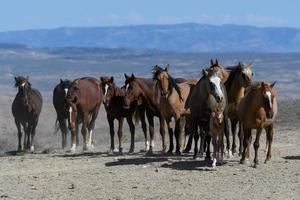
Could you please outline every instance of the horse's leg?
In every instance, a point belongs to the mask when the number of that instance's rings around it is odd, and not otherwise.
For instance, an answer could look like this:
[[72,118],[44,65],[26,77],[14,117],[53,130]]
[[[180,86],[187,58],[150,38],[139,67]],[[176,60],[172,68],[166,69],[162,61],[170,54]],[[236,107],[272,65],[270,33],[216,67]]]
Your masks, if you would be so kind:
[[195,142],[194,149],[194,153],[193,158],[195,159],[197,158],[198,148],[198,139],[199,141],[198,127],[197,123],[193,120],[191,124],[191,131],[194,137],[194,144]]
[[145,112],[144,108],[143,111],[141,108],[139,115],[140,113],[140,118],[141,122],[142,130],[144,134],[145,142],[145,151],[147,152],[149,149],[149,142],[147,138],[147,127],[145,117]]
[[219,144],[220,158],[220,164],[223,164],[224,150],[224,135],[222,132],[219,138],[219,142],[218,140]]
[[238,121],[239,127],[238,135],[239,139],[239,156],[243,155],[242,154],[243,146],[243,141],[244,135],[241,122],[242,121]]
[[213,151],[213,160],[212,167],[216,167],[217,160],[217,156],[216,156],[218,149],[217,140],[216,142],[216,137],[214,136],[212,137]]
[[146,112],[147,117],[149,125],[150,139],[150,147],[148,152],[147,153],[147,154],[151,154],[153,153],[154,143],[154,118],[153,120],[154,116],[152,113]]
[[178,139],[179,151],[177,153],[181,154],[181,151],[183,147],[183,139],[184,131],[186,123],[186,118],[187,117],[183,116],[179,119],[179,135]]
[[267,156],[265,162],[266,163],[271,160],[271,150],[273,138],[274,131],[273,126],[273,124],[271,124],[271,125],[265,128],[267,135],[266,133],[267,137],[268,147]]
[[30,137],[32,129],[32,124],[30,123],[28,123],[27,130],[27,134],[26,135],[27,139],[26,144],[26,149],[29,150],[30,148]]
[[247,128],[246,128],[243,126],[242,125],[243,129],[244,136],[243,145],[243,150],[242,157],[240,161],[241,164],[245,164],[249,162],[249,151],[252,137],[251,139],[251,129]]
[[86,113],[83,113],[82,123],[82,127],[81,131],[83,138],[83,151],[89,150],[88,149],[87,135],[88,121],[88,117],[89,117],[88,113],[84,112]]
[[189,153],[189,152],[191,149],[193,137],[193,132],[191,130],[191,126],[190,121],[191,123],[191,119],[190,117],[186,117],[187,123],[186,121],[185,132],[185,136],[187,136],[188,134],[189,139],[188,137],[188,142],[186,144],[185,148],[183,152],[185,153]]
[[160,132],[162,139],[162,152],[165,152],[166,150],[165,134],[165,120],[164,118],[160,116],[159,118],[160,124]]
[[204,130],[201,126],[199,126],[200,136],[201,137],[200,140],[200,146],[199,153],[201,158],[203,157],[206,145],[206,134]]
[[180,147],[180,140],[179,142],[180,138],[179,136],[180,134],[180,119],[177,119],[175,123],[175,128],[174,133],[176,141],[176,149],[175,153],[179,155],[181,154],[180,149],[181,145]]
[[95,122],[99,112],[100,104],[98,104],[95,108],[92,114],[92,116],[88,126],[89,136],[88,147],[90,148],[94,148],[93,139],[93,131],[95,126]]
[[15,119],[15,123],[18,131],[18,151],[22,151],[22,146],[21,141],[22,137],[21,124],[18,120]]
[[206,132],[206,154],[205,159],[207,160],[211,160],[211,157],[210,152],[211,154],[210,149],[210,145],[211,137],[208,133],[208,130],[204,131]]
[[229,129],[228,120],[227,113],[224,113],[224,129],[226,140],[226,146],[228,154],[228,158],[232,158],[233,157],[232,152],[230,148],[230,138]]
[[28,140],[27,135],[27,128],[28,126],[26,122],[23,122],[21,123],[23,127],[24,136],[23,145],[23,149],[26,150],[27,149],[26,144],[27,146],[27,138]]
[[259,141],[262,130],[262,128],[258,128],[257,130],[256,137],[255,141],[253,145],[255,150],[254,165],[255,168],[259,163],[258,160],[258,155]]
[[108,153],[111,154],[113,154],[114,148],[115,150],[114,139],[114,133],[115,135],[114,126],[114,119],[111,117],[107,116],[107,119],[109,123],[110,131],[111,143],[110,148]]
[[63,117],[59,117],[58,120],[58,121],[60,128],[62,136],[62,148],[63,150],[66,146],[66,142],[67,128],[66,121]]
[[171,123],[171,119],[166,119],[167,126],[169,135],[169,147],[168,154],[172,154],[174,148],[173,139],[173,129]]
[[119,154],[122,155],[122,148],[123,150],[122,145],[122,139],[123,131],[122,133],[124,118],[122,117],[120,118],[118,118],[118,130],[117,135],[118,133],[119,148]]
[[31,127],[31,133],[30,131],[31,135],[30,147],[30,151],[33,152],[34,152],[34,141],[36,130],[36,128],[38,123],[38,119],[36,119],[32,122]]
[[231,119],[230,117],[231,124],[232,140],[232,154],[235,154],[236,152],[236,133],[237,123],[237,119]]
[[132,115],[126,118],[126,119],[129,126],[130,131],[131,135],[131,143],[129,153],[133,153],[134,151],[135,140],[134,142],[135,138],[135,126],[132,119]]

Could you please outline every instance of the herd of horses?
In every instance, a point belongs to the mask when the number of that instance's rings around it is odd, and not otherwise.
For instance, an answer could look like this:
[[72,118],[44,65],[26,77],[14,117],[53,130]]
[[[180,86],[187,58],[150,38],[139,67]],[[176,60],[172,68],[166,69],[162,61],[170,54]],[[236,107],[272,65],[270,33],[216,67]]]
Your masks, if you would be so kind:
[[[93,132],[101,104],[103,103],[107,114],[107,119],[110,129],[111,143],[109,153],[113,153],[115,148],[114,139],[115,132],[114,127],[114,120],[118,121],[119,154],[122,154],[122,145],[123,125],[125,117],[129,127],[131,135],[130,153],[134,152],[135,128],[135,121],[140,120],[145,139],[145,151],[149,154],[153,154],[154,142],[154,117],[159,117],[160,132],[162,144],[162,152],[173,153],[175,147],[175,153],[190,152],[194,140],[194,156],[196,160],[198,152],[201,156],[206,153],[205,159],[211,159],[210,144],[212,139],[213,149],[213,167],[222,163],[225,152],[229,157],[238,152],[241,157],[241,163],[247,163],[249,159],[249,153],[252,137],[251,130],[256,128],[256,138],[254,144],[255,153],[254,164],[258,164],[257,156],[260,136],[264,128],[266,132],[268,149],[265,163],[271,159],[271,148],[273,137],[273,125],[277,112],[277,104],[275,83],[269,84],[263,81],[258,82],[253,80],[252,64],[239,63],[235,66],[224,67],[216,60],[211,60],[211,66],[202,70],[202,76],[198,78],[187,80],[183,78],[173,78],[170,73],[168,64],[164,67],[154,66],[152,70],[152,78],[137,77],[133,74],[129,75],[125,74],[124,86],[120,87],[116,85],[113,77],[103,76],[98,79],[91,77],[78,78],[72,81],[61,79],[59,84],[55,88],[53,94],[53,104],[57,113],[56,132],[60,130],[62,134],[62,148],[67,147],[67,133],[71,131],[71,152],[75,152],[79,143],[78,134],[80,123],[83,140],[83,151],[90,150],[94,147]],[[42,96],[37,90],[32,88],[28,77],[15,77],[15,86],[19,89],[12,105],[12,111],[18,131],[18,150],[29,150],[34,151],[34,142],[35,132],[42,106]],[[169,144],[167,149],[165,134],[166,125],[169,136]],[[146,118],[149,126],[150,141],[148,142]],[[21,125],[25,134],[23,147],[21,141],[22,135]],[[238,132],[239,148],[237,152],[236,136]],[[232,145],[230,145],[230,131],[232,135]],[[224,145],[224,135],[226,139],[226,145]],[[201,138],[199,147],[198,140]],[[175,135],[175,145],[173,139]]]

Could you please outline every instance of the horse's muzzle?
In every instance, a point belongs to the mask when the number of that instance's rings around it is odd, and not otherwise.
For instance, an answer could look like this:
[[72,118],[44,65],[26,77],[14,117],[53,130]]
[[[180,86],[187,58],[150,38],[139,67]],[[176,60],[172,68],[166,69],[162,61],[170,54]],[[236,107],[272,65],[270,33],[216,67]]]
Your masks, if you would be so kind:
[[273,115],[273,111],[271,109],[268,113],[267,111],[266,117],[267,115],[267,119],[272,119],[274,114]]
[[220,96],[216,96],[216,99],[217,103],[221,103],[223,99],[224,98]]

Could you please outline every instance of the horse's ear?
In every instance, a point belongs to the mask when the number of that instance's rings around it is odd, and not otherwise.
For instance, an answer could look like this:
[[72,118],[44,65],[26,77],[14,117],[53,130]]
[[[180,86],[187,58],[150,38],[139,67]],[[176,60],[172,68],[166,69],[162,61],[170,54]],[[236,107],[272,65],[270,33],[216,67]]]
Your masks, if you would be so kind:
[[78,79],[74,81],[75,85],[78,85],[79,83],[79,79]]
[[135,78],[134,74],[132,72],[131,77],[133,81]]
[[63,80],[61,78],[60,80],[60,84],[63,84]]
[[17,83],[18,79],[18,78],[15,76],[14,78]]
[[202,74],[205,78],[208,74],[208,71],[204,69],[202,70]]
[[102,75],[100,78],[101,83],[102,82],[104,82],[104,77]]
[[270,86],[272,88],[275,86],[276,82],[275,80]]
[[253,64],[253,62],[251,62],[247,65],[251,68],[252,68]]
[[129,76],[125,73],[124,72],[124,76],[126,80],[129,79]]
[[211,58],[211,66],[215,65],[214,64],[213,60]]
[[219,65],[219,63],[217,59],[216,59],[215,63],[218,67]]
[[169,64],[168,63],[165,67],[164,71],[167,72],[168,72],[169,68]]
[[110,82],[113,83],[114,81],[114,77],[112,75],[110,78]]

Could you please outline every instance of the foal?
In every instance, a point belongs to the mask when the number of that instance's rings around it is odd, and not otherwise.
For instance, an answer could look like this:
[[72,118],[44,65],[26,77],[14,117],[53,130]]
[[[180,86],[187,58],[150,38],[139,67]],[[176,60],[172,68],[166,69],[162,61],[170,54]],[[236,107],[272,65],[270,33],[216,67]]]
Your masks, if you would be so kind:
[[216,167],[217,162],[220,163],[222,163],[223,159],[224,149],[224,144],[223,140],[224,136],[224,117],[223,113],[224,111],[221,106],[220,108],[218,105],[218,107],[214,107],[211,113],[211,115],[209,123],[209,127],[210,129],[209,134],[210,134],[212,138],[213,150],[213,160],[212,167]]

